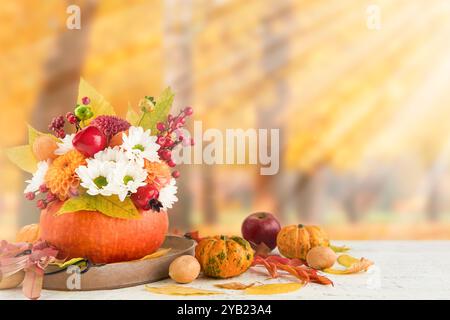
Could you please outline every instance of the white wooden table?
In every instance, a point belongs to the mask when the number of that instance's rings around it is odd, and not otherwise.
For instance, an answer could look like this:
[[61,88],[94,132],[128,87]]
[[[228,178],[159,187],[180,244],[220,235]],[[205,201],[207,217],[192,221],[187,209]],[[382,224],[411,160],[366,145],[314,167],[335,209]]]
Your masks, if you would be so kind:
[[[450,241],[339,241],[334,244],[346,244],[353,249],[348,253],[358,258],[363,256],[376,262],[367,273],[352,275],[327,275],[334,281],[335,287],[310,284],[293,293],[267,296],[250,296],[240,291],[216,289],[213,284],[234,281],[246,283],[258,281],[266,283],[289,282],[292,278],[285,277],[267,280],[267,276],[262,273],[263,269],[254,268],[239,277],[228,280],[214,280],[201,277],[189,285],[193,287],[222,291],[224,294],[209,296],[190,296],[184,297],[153,294],[147,291],[141,286],[114,290],[81,292],[64,292],[44,290],[40,299],[197,299],[230,299],[234,300],[245,299],[450,299]],[[17,299],[24,299],[21,293],[21,288],[0,291],[0,300]],[[156,286],[174,283],[169,279],[150,284]]]

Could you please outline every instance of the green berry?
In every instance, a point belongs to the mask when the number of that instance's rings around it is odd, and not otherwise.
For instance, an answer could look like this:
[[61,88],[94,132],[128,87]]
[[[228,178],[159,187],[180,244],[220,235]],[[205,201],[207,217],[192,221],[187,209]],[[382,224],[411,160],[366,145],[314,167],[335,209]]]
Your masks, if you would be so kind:
[[81,120],[85,120],[85,119],[88,109],[86,106],[79,106],[75,108],[75,115]]
[[91,118],[95,115],[94,114],[90,109],[86,112],[86,118],[85,118],[86,120]]

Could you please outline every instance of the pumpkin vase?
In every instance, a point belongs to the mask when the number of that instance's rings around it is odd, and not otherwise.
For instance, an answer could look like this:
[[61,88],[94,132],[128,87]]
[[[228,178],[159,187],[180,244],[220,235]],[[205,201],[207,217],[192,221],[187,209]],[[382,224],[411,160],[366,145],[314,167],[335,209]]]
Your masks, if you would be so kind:
[[154,252],[162,245],[168,230],[168,217],[166,212],[142,211],[140,219],[125,219],[113,218],[96,211],[81,211],[65,213],[61,215],[56,214],[64,202],[54,202],[41,212],[40,225],[40,238],[44,240],[58,248],[68,258],[76,258],[81,257],[86,258],[95,263],[109,263],[136,260]]

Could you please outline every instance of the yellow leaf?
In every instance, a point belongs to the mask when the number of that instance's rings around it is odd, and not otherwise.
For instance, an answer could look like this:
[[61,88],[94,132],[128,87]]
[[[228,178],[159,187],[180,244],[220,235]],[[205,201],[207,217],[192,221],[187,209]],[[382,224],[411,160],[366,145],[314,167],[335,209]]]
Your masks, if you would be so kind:
[[64,262],[58,262],[52,263],[52,265],[56,265],[60,268],[62,269],[66,268],[70,266],[86,260],[85,258],[74,258]]
[[298,283],[283,283],[281,284],[269,284],[257,286],[255,286],[245,289],[245,293],[247,294],[256,295],[263,295],[280,294],[292,292],[300,289],[303,285],[304,284]]
[[220,292],[207,290],[190,287],[186,286],[174,285],[167,285],[159,287],[151,287],[147,285],[146,284],[145,289],[148,291],[153,293],[169,295],[187,296],[196,295],[208,295],[223,294]]
[[170,248],[162,248],[153,253],[143,257],[144,258],[138,259],[141,260],[147,260],[157,258],[165,255],[172,249]]
[[31,145],[23,145],[21,146],[13,147],[5,150],[6,154],[10,161],[17,165],[20,168],[25,171],[30,173],[34,173],[37,169],[37,161],[32,151]]
[[360,260],[349,255],[345,254],[344,255],[340,255],[337,260],[338,263],[343,266],[348,268],[349,267],[353,265],[355,263],[359,262]]
[[36,138],[40,137],[41,136],[46,135],[52,138],[56,141],[59,141],[59,139],[54,136],[54,135],[46,133],[41,132],[37,130],[30,125],[28,123],[28,137],[29,145],[32,146]]
[[90,101],[90,107],[95,116],[91,118],[91,120],[85,121],[87,125],[88,123],[97,116],[102,115],[115,115],[114,109],[110,103],[88,83],[81,77],[79,85],[77,103],[82,105],[82,97],[89,97]]
[[[324,269],[323,271],[327,273],[339,275],[354,274],[354,273],[365,272],[372,264],[373,266],[373,262],[367,259],[363,258],[359,260],[355,258],[348,256],[358,261],[352,263],[347,269],[331,269],[333,268]],[[346,259],[349,261],[344,261],[344,263],[351,263],[352,259]]]
[[130,198],[126,198],[122,202],[116,195],[108,196],[100,196],[102,195],[93,196],[86,194],[81,195],[67,200],[59,210],[58,215],[70,212],[83,211],[81,210],[98,211],[105,215],[115,218],[126,219],[138,219],[142,217]]
[[244,290],[251,287],[255,285],[255,283],[248,284],[248,285],[238,282],[228,282],[230,283],[216,284],[215,285],[216,287],[224,289],[239,290]]
[[338,253],[345,252],[350,250],[350,248],[344,245],[345,246],[337,246],[331,245],[329,246],[334,252]]
[[136,126],[137,126],[139,121],[141,117],[131,106],[128,106],[127,114],[126,115],[126,119],[131,125]]

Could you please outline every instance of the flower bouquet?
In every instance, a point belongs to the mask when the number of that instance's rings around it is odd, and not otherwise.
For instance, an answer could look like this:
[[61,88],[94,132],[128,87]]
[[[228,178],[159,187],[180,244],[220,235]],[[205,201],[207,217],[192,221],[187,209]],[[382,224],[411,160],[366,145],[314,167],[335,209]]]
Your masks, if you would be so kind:
[[188,116],[192,115],[192,108],[186,107],[176,115],[169,114],[174,96],[169,88],[164,90],[158,99],[147,96],[139,102],[139,112],[130,107],[125,118],[118,117],[109,103],[81,78],[77,104],[72,112],[54,117],[49,126],[49,133],[40,132],[29,126],[29,144],[12,148],[7,151],[9,158],[21,168],[33,174],[24,191],[26,199],[36,202],[41,211],[38,238],[55,248],[67,259],[83,257],[95,263],[109,263],[139,259],[157,250],[163,242],[168,229],[168,211],[178,199],[176,181],[180,173],[173,169],[176,165],[172,157],[172,151],[175,147],[192,145],[193,141],[183,134],[182,128]]

